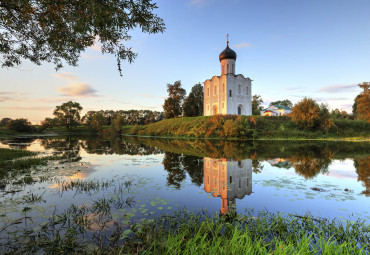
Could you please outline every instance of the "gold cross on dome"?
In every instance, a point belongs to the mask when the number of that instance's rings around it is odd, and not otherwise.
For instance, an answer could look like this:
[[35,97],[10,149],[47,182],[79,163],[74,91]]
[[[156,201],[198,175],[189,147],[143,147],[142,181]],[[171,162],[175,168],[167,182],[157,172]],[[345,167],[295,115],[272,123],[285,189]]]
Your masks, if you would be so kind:
[[229,43],[229,38],[228,40],[229,34],[227,34],[227,43]]

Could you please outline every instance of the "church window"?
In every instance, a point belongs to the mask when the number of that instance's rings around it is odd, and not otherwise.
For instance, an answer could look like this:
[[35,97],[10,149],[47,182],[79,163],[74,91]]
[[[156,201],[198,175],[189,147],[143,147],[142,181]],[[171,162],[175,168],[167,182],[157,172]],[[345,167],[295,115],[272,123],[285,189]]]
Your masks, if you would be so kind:
[[239,179],[239,188],[241,188],[241,179]]
[[241,115],[241,107],[239,105],[238,110],[238,115]]
[[217,95],[217,88],[218,87],[214,86],[214,95]]
[[232,90],[230,90],[229,93],[229,97],[232,97]]
[[238,93],[241,94],[241,87],[242,86],[238,85]]
[[232,182],[232,176],[230,176],[230,185]]
[[207,88],[207,96],[210,96],[210,90],[211,89]]
[[226,90],[225,89],[225,84],[223,82],[223,92],[224,94]]
[[227,73],[230,73],[229,66],[229,64],[227,64]]

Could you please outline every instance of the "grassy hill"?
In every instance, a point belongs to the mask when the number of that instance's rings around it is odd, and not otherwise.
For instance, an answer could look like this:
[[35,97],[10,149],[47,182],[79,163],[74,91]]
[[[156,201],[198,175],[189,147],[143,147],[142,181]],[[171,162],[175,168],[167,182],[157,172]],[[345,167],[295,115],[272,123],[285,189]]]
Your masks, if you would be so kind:
[[182,118],[166,119],[149,125],[141,126],[135,126],[125,129],[126,134],[171,137],[206,138],[248,139],[246,140],[261,139],[341,139],[347,138],[352,139],[370,139],[370,123],[364,121],[344,120],[334,120],[334,125],[326,134],[322,131],[306,130],[300,128],[286,116],[273,117],[263,116],[247,116],[225,115],[215,116],[187,117]]

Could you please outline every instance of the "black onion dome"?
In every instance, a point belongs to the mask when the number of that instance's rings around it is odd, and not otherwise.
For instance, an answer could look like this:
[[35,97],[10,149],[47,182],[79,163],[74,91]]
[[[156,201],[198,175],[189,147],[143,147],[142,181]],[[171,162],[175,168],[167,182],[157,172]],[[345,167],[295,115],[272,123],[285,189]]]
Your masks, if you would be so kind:
[[231,59],[236,60],[237,57],[236,52],[229,48],[228,44],[227,43],[227,47],[220,53],[219,58],[220,61],[224,59]]

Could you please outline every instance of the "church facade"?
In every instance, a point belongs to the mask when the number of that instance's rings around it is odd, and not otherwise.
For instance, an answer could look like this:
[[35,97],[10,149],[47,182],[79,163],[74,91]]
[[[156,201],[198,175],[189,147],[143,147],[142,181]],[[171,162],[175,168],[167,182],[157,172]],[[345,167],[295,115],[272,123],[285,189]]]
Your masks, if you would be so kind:
[[236,75],[235,72],[236,59],[237,55],[228,45],[230,41],[227,41],[227,47],[220,53],[219,58],[221,66],[221,76],[214,76],[204,82],[204,116],[208,116],[220,114],[252,115],[252,95],[251,84],[252,80],[248,77],[246,78],[241,74]]

